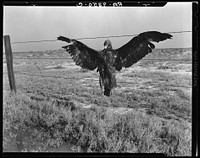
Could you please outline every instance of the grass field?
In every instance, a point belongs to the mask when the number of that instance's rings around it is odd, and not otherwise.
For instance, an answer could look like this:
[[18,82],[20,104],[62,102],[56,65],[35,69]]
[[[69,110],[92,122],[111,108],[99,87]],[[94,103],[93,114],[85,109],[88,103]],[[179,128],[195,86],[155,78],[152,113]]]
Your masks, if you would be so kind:
[[[172,49],[157,49],[136,64],[129,68],[124,69],[116,74],[118,86],[113,92],[111,97],[102,96],[99,85],[97,72],[84,70],[74,64],[71,59],[61,59],[70,57],[67,53],[62,50],[55,50],[43,52],[17,52],[13,53],[14,58],[25,58],[23,59],[14,59],[14,66],[17,94],[10,94],[6,66],[6,61],[4,61],[3,80],[3,139],[4,151],[55,151],[78,152],[120,152],[143,153],[163,153],[169,156],[187,156],[191,155],[191,117],[192,101],[191,97],[192,77],[192,56],[191,49]],[[153,58],[161,60],[144,60]]]

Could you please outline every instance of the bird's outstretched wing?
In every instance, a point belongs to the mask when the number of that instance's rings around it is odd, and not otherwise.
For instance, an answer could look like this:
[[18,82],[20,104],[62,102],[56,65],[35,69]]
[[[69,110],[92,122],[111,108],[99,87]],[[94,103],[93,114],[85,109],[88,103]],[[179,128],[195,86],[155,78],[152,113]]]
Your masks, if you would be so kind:
[[75,40],[76,39],[71,39],[61,36],[60,36],[56,39],[63,41],[67,41],[65,42],[71,43],[69,45],[61,47],[66,49],[72,57],[73,60],[75,61],[76,65],[80,66],[85,69],[93,70],[97,67],[98,57],[99,52],[90,48],[84,44],[79,41]]
[[154,44],[151,43],[151,41],[155,42],[159,42],[167,39],[171,39],[172,37],[172,35],[166,33],[162,33],[155,31],[147,31],[149,32],[144,32],[133,38],[127,43],[121,47],[117,49],[116,50],[117,56],[114,64],[117,70],[119,71],[124,67],[126,68],[131,66],[135,63],[139,61],[141,59],[146,55],[151,52],[155,48]]

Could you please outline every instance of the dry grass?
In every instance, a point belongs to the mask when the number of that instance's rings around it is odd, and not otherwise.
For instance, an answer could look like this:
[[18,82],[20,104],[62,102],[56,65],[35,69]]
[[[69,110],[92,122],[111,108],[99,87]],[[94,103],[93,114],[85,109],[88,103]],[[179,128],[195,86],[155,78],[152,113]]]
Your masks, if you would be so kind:
[[[18,93],[10,95],[6,73],[4,73],[4,87],[3,126],[4,134],[13,133],[17,133],[16,138],[20,137],[18,133],[28,133],[30,140],[26,147],[20,148],[20,144],[18,149],[28,151],[48,151],[52,148],[59,148],[67,141],[70,145],[70,150],[77,152],[122,152],[145,153],[163,153],[169,156],[185,156],[191,155],[191,90],[182,86],[191,87],[191,62],[166,62],[143,60],[128,69],[124,69],[117,75],[118,87],[113,91],[113,95],[109,97],[102,96],[98,83],[98,73],[83,70],[76,66],[69,60],[63,59],[56,60],[50,59],[46,60],[24,59],[20,60],[14,60],[14,67]],[[191,53],[185,53],[191,50],[173,49],[167,49],[163,50],[158,50],[144,58],[163,58],[174,59],[190,59]],[[89,109],[73,109],[73,102],[83,103],[87,105],[94,104],[99,108]],[[59,50],[56,55],[56,51],[45,52],[46,57],[68,57],[68,55]],[[41,77],[37,76],[22,75],[18,73],[27,73],[51,76],[59,76],[64,78]],[[4,137],[4,149],[9,148],[9,137]],[[33,54],[42,58],[44,54],[40,52],[35,54],[30,51],[29,56]],[[18,57],[27,55],[28,54],[17,53],[13,55]],[[131,109],[123,113],[122,108]]]

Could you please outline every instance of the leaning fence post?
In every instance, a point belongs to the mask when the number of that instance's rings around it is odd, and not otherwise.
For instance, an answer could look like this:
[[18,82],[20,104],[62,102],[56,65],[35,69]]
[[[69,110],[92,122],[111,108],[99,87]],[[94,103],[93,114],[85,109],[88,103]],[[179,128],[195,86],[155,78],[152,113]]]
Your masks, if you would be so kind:
[[11,92],[12,90],[13,92],[13,89],[16,94],[16,90],[15,81],[13,67],[13,59],[11,46],[10,41],[10,37],[9,35],[5,35],[4,37],[5,51],[6,56],[7,68],[9,83]]

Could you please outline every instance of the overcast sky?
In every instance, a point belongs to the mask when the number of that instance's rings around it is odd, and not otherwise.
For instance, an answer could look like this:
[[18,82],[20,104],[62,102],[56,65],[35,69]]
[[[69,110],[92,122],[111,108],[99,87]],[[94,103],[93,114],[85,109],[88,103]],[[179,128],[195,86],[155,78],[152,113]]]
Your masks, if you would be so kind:
[[[3,34],[11,36],[11,42],[50,39],[50,40],[57,39],[57,36],[62,35],[71,38],[93,37],[100,36],[106,36],[130,34],[138,34],[147,31],[151,31],[153,30],[163,32],[172,32],[186,30],[192,30],[192,2],[172,2],[163,7],[89,7],[60,7],[16,6],[4,6],[3,19]],[[184,33],[182,34],[173,34],[173,40],[164,41],[156,44],[156,48],[173,48],[192,47],[192,33]],[[60,49],[66,43],[62,42],[49,42],[46,43],[12,44],[12,51],[28,51]],[[105,39],[96,39],[94,40],[82,40],[82,42],[95,49],[103,49],[103,43]],[[133,37],[123,37],[119,38],[110,38],[114,48],[118,48],[130,40]]]

